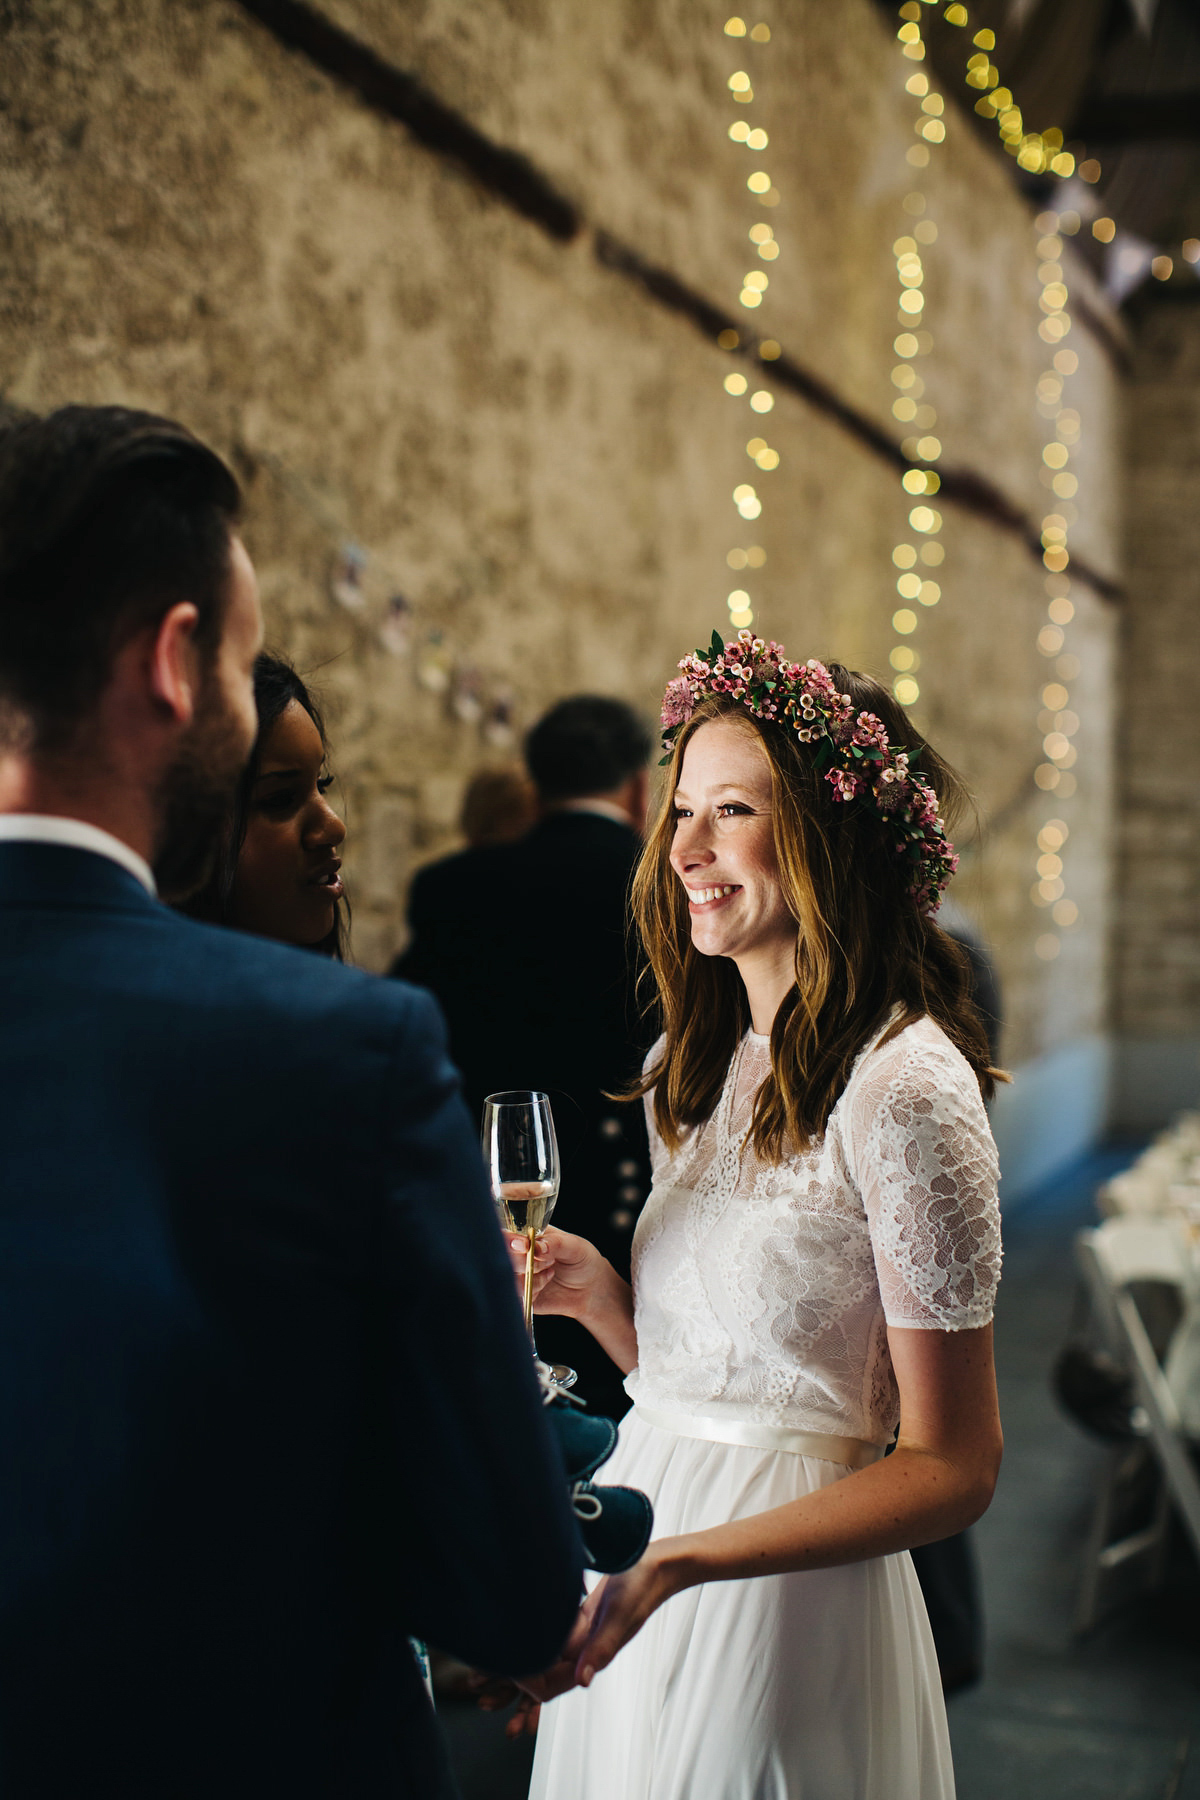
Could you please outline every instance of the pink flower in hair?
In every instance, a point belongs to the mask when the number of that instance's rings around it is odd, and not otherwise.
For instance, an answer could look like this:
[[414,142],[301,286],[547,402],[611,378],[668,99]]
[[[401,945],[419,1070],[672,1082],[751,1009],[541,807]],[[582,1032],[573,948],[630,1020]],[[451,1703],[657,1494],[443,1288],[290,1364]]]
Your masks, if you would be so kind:
[[833,768],[826,771],[826,779],[833,787],[836,797],[842,801],[849,801],[855,798],[867,784],[859,774],[838,768]]
[[887,750],[889,741],[882,721],[874,714],[863,712],[858,715],[854,727],[851,741],[862,748],[873,747],[883,751]]
[[673,729],[683,724],[691,717],[695,702],[690,686],[686,678],[681,677],[669,682],[662,702],[661,719],[662,725],[668,729]]

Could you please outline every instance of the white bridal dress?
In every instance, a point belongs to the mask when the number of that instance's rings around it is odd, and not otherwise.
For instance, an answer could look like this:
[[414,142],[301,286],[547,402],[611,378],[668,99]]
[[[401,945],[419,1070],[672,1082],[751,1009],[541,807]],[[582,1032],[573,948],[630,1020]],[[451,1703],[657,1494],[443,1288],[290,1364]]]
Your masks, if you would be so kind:
[[[889,1443],[899,1414],[885,1326],[959,1330],[988,1322],[1000,1265],[996,1154],[974,1074],[937,1025],[925,1019],[861,1053],[819,1145],[774,1167],[759,1162],[746,1141],[754,1094],[769,1069],[769,1039],[749,1032],[736,1050],[715,1114],[670,1156],[650,1128],[655,1182],[635,1235],[633,1267],[639,1365],[626,1382],[634,1403],[603,1481],[640,1486],[653,1500],[659,1538],[753,1515],[849,1477]],[[671,1597],[593,1683],[542,1708],[530,1800],[951,1800],[954,1788],[946,1719],[930,1628],[908,1552],[823,1571],[706,1584]]]

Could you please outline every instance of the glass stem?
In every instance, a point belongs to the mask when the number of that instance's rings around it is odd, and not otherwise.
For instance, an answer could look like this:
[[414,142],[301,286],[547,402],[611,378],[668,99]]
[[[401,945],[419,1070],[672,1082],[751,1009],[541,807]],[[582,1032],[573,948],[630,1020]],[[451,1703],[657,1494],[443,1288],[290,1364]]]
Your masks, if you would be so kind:
[[526,1328],[532,1345],[534,1342],[533,1313],[533,1285],[536,1233],[531,1229],[527,1234],[527,1246],[524,1291],[524,1311]]

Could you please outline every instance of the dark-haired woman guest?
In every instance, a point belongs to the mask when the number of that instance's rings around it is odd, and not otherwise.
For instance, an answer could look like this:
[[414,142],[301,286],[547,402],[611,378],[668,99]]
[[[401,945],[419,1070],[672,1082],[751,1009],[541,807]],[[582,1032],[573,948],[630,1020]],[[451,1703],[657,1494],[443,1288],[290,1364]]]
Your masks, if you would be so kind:
[[995,1154],[983,1105],[995,1077],[962,955],[932,916],[956,860],[940,815],[956,781],[883,687],[838,665],[794,664],[746,631],[736,643],[685,659],[662,710],[670,756],[666,801],[635,878],[634,907],[666,1027],[644,1071],[655,1181],[635,1234],[632,1290],[585,1240],[550,1229],[537,1265],[537,1309],[579,1318],[624,1371],[633,1401],[608,1478],[649,1492],[659,1532],[639,1564],[592,1589],[571,1644],[577,1687],[543,1709],[531,1795],[549,1800],[949,1800],[955,1788],[935,1651],[908,1549],[963,1529],[990,1501],[1001,1449],[991,1346],[992,1301],[1000,1266]]
[[320,711],[304,683],[284,659],[262,653],[255,663],[254,686],[259,725],[255,744],[240,783],[216,865],[206,886],[182,908],[193,917],[226,925],[344,960],[347,936],[339,853],[346,827],[326,798],[332,779],[327,768],[327,743]]

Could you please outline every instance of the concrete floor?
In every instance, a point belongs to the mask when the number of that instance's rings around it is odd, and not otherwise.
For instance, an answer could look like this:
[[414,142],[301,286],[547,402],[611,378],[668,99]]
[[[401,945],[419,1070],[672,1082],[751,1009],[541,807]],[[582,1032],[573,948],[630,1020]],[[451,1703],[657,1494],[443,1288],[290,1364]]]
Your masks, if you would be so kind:
[[1176,1543],[1167,1583],[1157,1597],[1130,1601],[1080,1641],[1071,1632],[1081,1555],[1096,1480],[1105,1460],[1105,1450],[1061,1417],[1048,1388],[1048,1371],[1068,1331],[1074,1276],[1071,1245],[1075,1231],[1094,1221],[1093,1193],[1100,1180],[1132,1159],[1133,1149],[1114,1149],[1079,1166],[1005,1220],[1006,1262],[997,1317],[997,1360],[1007,1453],[995,1501],[975,1533],[983,1574],[989,1637],[985,1679],[979,1687],[952,1700],[949,1711],[960,1800],[1200,1800],[1200,1578],[1189,1550]]
[[[1006,1263],[997,1320],[997,1359],[1007,1446],[1004,1468],[994,1504],[975,1532],[988,1620],[986,1677],[978,1687],[951,1700],[950,1719],[960,1800],[1200,1800],[1200,1575],[1183,1544],[1176,1548],[1167,1585],[1157,1598],[1131,1602],[1080,1642],[1071,1633],[1081,1551],[1103,1450],[1060,1416],[1049,1391],[1048,1371],[1067,1333],[1073,1287],[1072,1234],[1093,1220],[1092,1194],[1105,1175],[1132,1159],[1132,1149],[1093,1156],[1005,1219]],[[525,1800],[532,1747],[506,1743],[501,1722],[459,1703],[440,1707],[464,1800]]]

